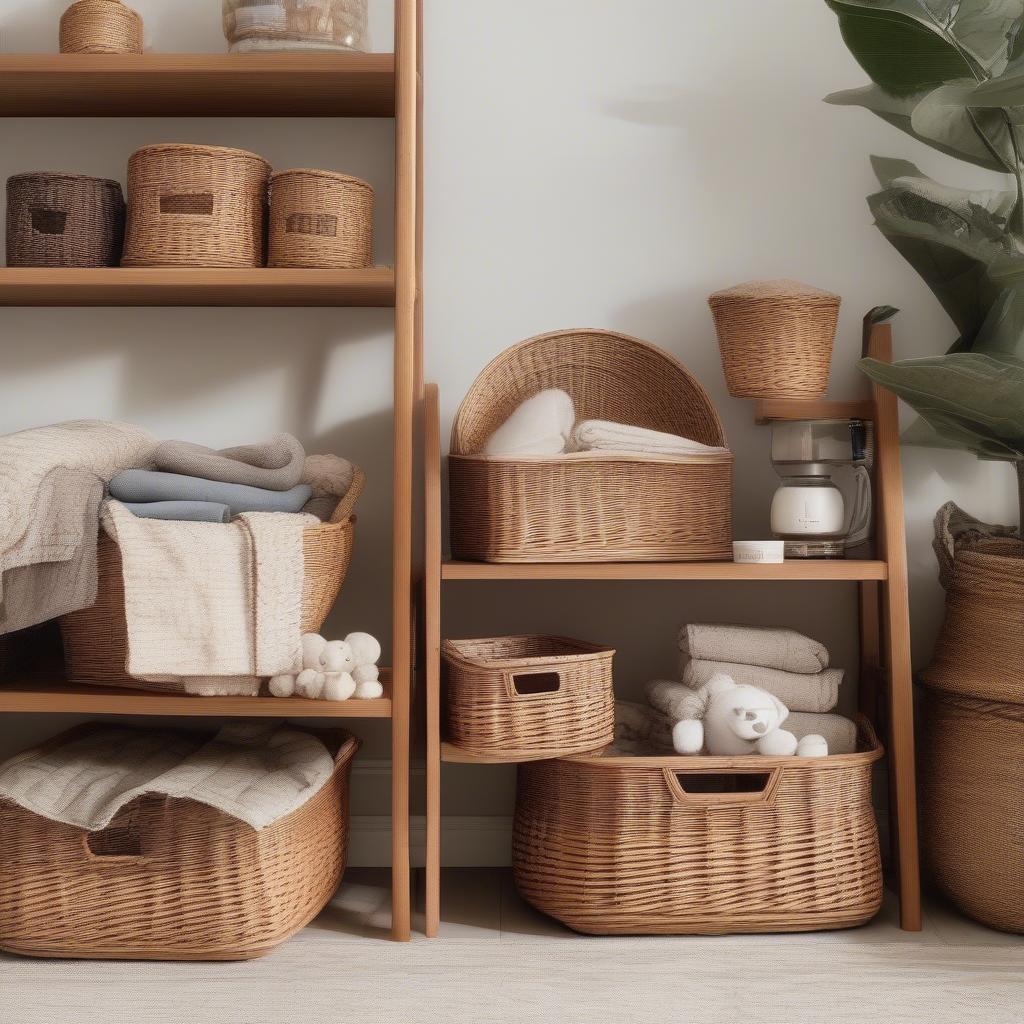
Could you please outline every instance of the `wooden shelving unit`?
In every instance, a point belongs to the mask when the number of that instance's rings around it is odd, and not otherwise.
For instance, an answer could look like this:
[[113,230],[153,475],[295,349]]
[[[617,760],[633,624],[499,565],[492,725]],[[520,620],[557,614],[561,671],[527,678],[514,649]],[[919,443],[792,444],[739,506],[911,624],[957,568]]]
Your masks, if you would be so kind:
[[206,698],[69,684],[58,671],[7,681],[0,688],[0,713],[196,717],[293,717],[327,719],[379,719],[390,720],[392,765],[392,934],[397,941],[410,938],[409,766],[413,596],[412,533],[413,422],[420,364],[421,144],[421,0],[395,0],[395,54],[102,55],[0,55],[0,117],[197,116],[389,117],[395,119],[395,266],[348,271],[318,270],[101,269],[79,270],[0,268],[0,306],[307,306],[328,307],[369,306],[394,308],[394,483],[392,583],[392,667],[384,672],[385,697],[337,704],[269,698]]
[[[824,583],[857,585],[859,598],[860,676],[858,695],[860,711],[872,719],[886,743],[889,762],[891,838],[898,877],[901,927],[914,932],[921,928],[909,619],[907,601],[907,574],[897,402],[892,394],[874,387],[871,398],[845,402],[758,402],[753,413],[758,423],[774,420],[855,417],[874,420],[876,452],[875,491],[877,560],[788,561],[780,565],[739,565],[728,563],[485,564],[443,560],[442,524],[441,449],[437,387],[432,385],[425,389],[424,435],[425,483],[425,629],[427,822],[426,827],[426,934],[436,935],[440,921],[441,809],[441,763],[492,764],[501,762],[472,754],[443,741],[441,716],[441,650],[444,584],[460,581],[653,581],[761,583]],[[873,325],[865,334],[865,353],[885,361],[892,361],[892,343],[889,325]]]

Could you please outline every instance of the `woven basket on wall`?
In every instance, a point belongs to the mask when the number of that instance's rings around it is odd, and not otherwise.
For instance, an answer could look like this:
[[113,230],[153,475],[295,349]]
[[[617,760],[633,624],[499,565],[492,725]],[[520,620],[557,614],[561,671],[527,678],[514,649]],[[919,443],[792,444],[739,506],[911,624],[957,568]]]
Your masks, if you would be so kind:
[[60,49],[61,53],[102,54],[132,53],[140,55],[143,51],[143,21],[139,14],[118,0],[79,0],[64,12],[60,20]]
[[461,749],[497,760],[517,761],[554,757],[600,749],[614,740],[613,649],[561,637],[541,636],[515,636],[489,639],[447,640],[442,648],[446,671],[446,707],[448,740]]
[[840,303],[839,296],[790,280],[748,282],[713,294],[709,299],[717,332],[728,391],[733,397],[751,399],[817,399],[827,392],[832,351]]
[[125,227],[125,204],[120,184],[115,181],[79,175],[68,175],[42,172],[15,175],[7,180],[6,264],[12,267],[93,267],[116,266],[120,259]]
[[[188,799],[142,796],[121,810],[107,829],[94,833],[43,818],[12,803],[0,800],[0,949],[36,957],[156,960],[239,960],[260,957],[307,925],[332,898],[345,869],[349,828],[349,779],[358,741],[347,732],[317,733],[328,745],[336,764],[331,779],[303,806],[260,831],[218,810]],[[80,729],[53,742],[64,742]]]
[[859,926],[871,919],[882,905],[882,875],[877,830],[871,799],[872,766],[883,754],[869,723],[862,721],[859,753],[821,758],[585,756],[520,765],[513,843],[513,867],[518,888],[528,903],[578,931],[595,934],[706,934],[805,931]]
[[[121,557],[119,547],[105,534],[101,534],[98,549],[98,588],[96,604],[60,618],[67,678],[75,683],[180,693],[184,691],[181,682],[158,682],[139,680],[127,675],[128,641]],[[330,611],[347,576],[352,554],[356,519],[351,512],[362,490],[365,477],[357,468],[351,487],[336,509],[331,522],[311,527],[304,531],[304,578],[301,619],[301,632],[318,632]]]
[[357,178],[328,171],[299,169],[276,172],[271,178],[268,267],[332,268],[366,268],[372,263],[374,191],[369,184]]
[[128,217],[122,265],[132,267],[260,267],[265,263],[267,200],[270,165],[260,157],[244,150],[181,144],[147,146],[133,153],[128,163]]
[[582,452],[554,457],[490,457],[480,454],[487,440],[520,403],[547,388],[562,388],[572,397],[578,420],[604,419],[684,436],[712,446],[726,446],[723,428],[711,401],[695,378],[673,357],[635,338],[600,330],[576,329],[537,336],[504,351],[481,372],[464,399],[453,425],[449,463],[451,540],[455,558],[493,562],[721,561],[731,558],[731,454],[692,459],[611,453]]

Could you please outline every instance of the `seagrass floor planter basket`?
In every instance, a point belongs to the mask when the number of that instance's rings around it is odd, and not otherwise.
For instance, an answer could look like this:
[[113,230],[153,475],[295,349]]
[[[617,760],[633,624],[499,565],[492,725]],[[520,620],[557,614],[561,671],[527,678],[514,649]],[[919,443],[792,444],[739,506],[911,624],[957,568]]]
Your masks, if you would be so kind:
[[723,427],[707,394],[686,368],[668,354],[640,340],[608,331],[579,329],[543,334],[505,350],[482,371],[465,397],[453,425],[449,462],[451,542],[454,558],[490,562],[722,561],[731,558],[731,453],[691,458],[581,451],[561,456],[495,457],[481,454],[488,439],[523,401],[548,388],[564,389],[574,401],[577,420],[602,419],[678,435],[718,448],[726,445]]
[[122,265],[128,267],[181,267],[246,268],[261,267],[265,264],[268,191],[270,165],[258,155],[237,149],[180,144],[146,146],[132,154],[128,166],[128,214]]
[[345,869],[348,842],[350,770],[359,742],[347,732],[319,733],[334,758],[334,774],[304,806],[260,830],[196,800],[143,795],[124,807],[104,831],[92,832],[44,818],[8,801],[0,801],[0,950],[33,957],[152,960],[241,960],[261,957],[307,925],[333,897]]
[[120,184],[115,181],[92,177],[41,172],[15,175],[7,180],[6,254],[8,267],[102,267],[117,266],[121,256],[125,226],[125,204]]
[[548,758],[599,750],[614,740],[613,649],[567,638],[547,636],[514,636],[484,639],[445,641],[442,652],[445,668],[445,701],[448,739],[455,747],[493,760],[518,761]]
[[520,893],[533,906],[579,932],[594,934],[708,934],[809,931],[860,926],[875,916],[882,901],[882,874],[876,823],[871,801],[872,766],[883,754],[869,723],[861,721],[858,753],[820,758],[587,756],[524,764],[519,767],[513,843],[513,870]]

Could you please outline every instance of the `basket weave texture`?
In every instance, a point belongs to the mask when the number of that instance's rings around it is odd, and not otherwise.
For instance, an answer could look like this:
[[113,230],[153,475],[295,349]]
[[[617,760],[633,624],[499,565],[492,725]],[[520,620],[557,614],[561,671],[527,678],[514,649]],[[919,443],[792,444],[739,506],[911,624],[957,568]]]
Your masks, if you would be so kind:
[[130,267],[261,267],[265,261],[267,208],[270,165],[258,155],[237,149],[179,144],[147,146],[133,153],[128,163],[128,219],[122,265]]
[[790,280],[748,282],[713,294],[709,300],[717,332],[728,391],[735,397],[750,399],[817,399],[827,392],[832,351],[841,300],[839,296]]
[[144,48],[142,17],[119,0],[79,0],[65,11],[60,20],[60,53],[104,54],[130,53],[141,54]]
[[[882,902],[882,874],[876,825],[871,800],[872,765],[883,753],[868,723],[862,720],[860,752],[822,758],[711,757],[579,757],[520,765],[513,843],[513,868],[518,889],[530,904],[578,931],[595,934],[707,934],[804,931],[859,926],[874,917]],[[711,781],[738,782],[733,792],[706,792]]]
[[[74,683],[180,693],[184,690],[180,683],[139,680],[127,675],[128,635],[120,548],[105,534],[101,534],[98,549],[98,591],[95,605],[62,617],[60,621],[67,679]],[[362,489],[365,476],[358,469],[349,491],[339,504],[330,523],[310,527],[303,532],[304,574],[301,620],[301,633],[318,632],[335,602],[349,570],[353,550],[356,519],[351,513]]]
[[270,218],[268,265],[274,267],[327,268],[366,268],[372,263],[374,191],[369,184],[355,177],[318,170],[298,169],[274,173],[271,178]]
[[6,264],[12,267],[93,267],[116,266],[120,260],[125,228],[125,204],[120,184],[115,181],[78,175],[43,173],[18,174],[7,180]]
[[673,357],[637,339],[605,330],[577,329],[541,335],[505,350],[482,371],[465,397],[453,425],[449,463],[451,539],[454,557],[489,562],[720,561],[731,558],[731,454],[695,459],[585,452],[555,457],[488,457],[480,454],[489,437],[523,401],[547,388],[562,388],[573,398],[578,419],[604,419],[684,436],[712,446],[726,446],[724,431],[712,403],[696,379]]
[[[486,639],[446,641],[442,650],[446,667],[447,727],[449,740],[459,748],[498,760],[517,761],[555,757],[603,748],[614,739],[613,649],[565,638],[548,636],[515,636]],[[533,686],[544,679],[544,689]]]
[[143,796],[122,809],[108,828],[95,834],[41,817],[10,802],[0,800],[0,949],[36,957],[159,960],[239,960],[260,957],[307,925],[332,898],[345,868],[349,827],[349,776],[358,741],[348,733],[321,734],[336,760],[332,778],[305,805],[260,831],[211,807],[186,799]]

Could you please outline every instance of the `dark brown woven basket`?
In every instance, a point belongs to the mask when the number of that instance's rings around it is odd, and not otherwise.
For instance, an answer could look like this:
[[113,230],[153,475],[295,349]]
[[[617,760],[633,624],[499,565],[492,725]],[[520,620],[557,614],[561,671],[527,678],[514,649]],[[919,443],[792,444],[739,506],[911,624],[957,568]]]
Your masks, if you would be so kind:
[[578,420],[604,419],[683,436],[714,447],[725,447],[724,429],[706,392],[682,364],[664,352],[637,339],[605,330],[575,329],[538,336],[505,350],[482,371],[465,397],[453,425],[449,463],[451,542],[455,558],[491,562],[577,562],[726,560],[731,558],[731,453],[690,459],[587,451],[552,457],[492,457],[481,454],[488,439],[522,402],[545,389],[562,388],[572,397]]
[[132,267],[203,267],[244,268],[261,267],[265,261],[267,208],[270,165],[257,155],[238,149],[179,144],[147,146],[133,153],[128,163],[128,217],[122,265]]
[[260,957],[308,924],[333,897],[345,869],[349,828],[350,770],[359,742],[347,732],[317,733],[327,743],[336,762],[332,778],[305,805],[260,831],[218,810],[188,799],[141,797],[121,810],[108,828],[95,834],[44,818],[15,804],[0,800],[0,950],[36,957],[153,960],[239,960]]
[[41,172],[15,175],[7,180],[7,215],[6,238],[7,265],[13,267],[93,267],[116,266],[120,260],[125,228],[125,204],[120,184],[115,181],[85,176]]
[[458,748],[496,760],[517,761],[554,757],[599,750],[614,740],[613,649],[561,637],[543,636],[514,636],[501,638],[446,641],[442,650],[446,669],[446,703],[448,739]]
[[519,767],[512,862],[517,886],[527,902],[578,931],[595,934],[704,934],[805,931],[854,927],[868,922],[880,908],[882,897],[881,860],[871,794],[872,766],[883,753],[869,724],[862,719],[859,753],[818,758],[588,756],[524,764]]
[[65,53],[104,54],[130,53],[141,54],[143,50],[143,24],[141,16],[119,0],[79,0],[67,9],[60,19],[60,52]]

